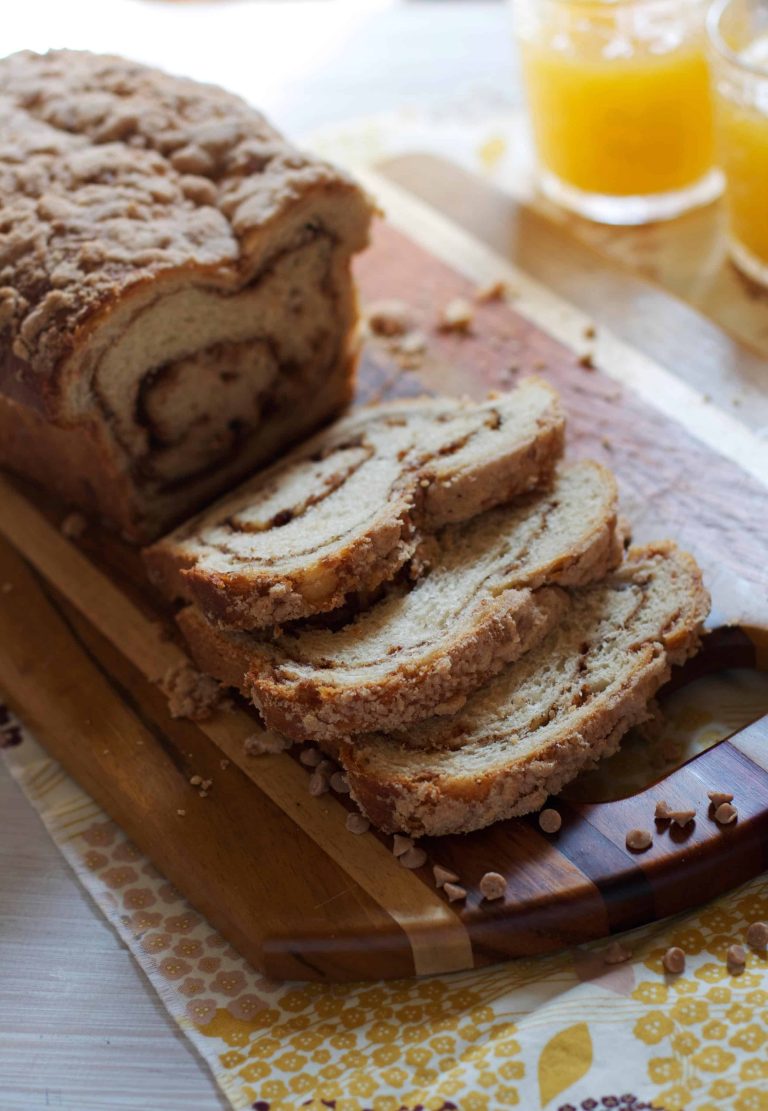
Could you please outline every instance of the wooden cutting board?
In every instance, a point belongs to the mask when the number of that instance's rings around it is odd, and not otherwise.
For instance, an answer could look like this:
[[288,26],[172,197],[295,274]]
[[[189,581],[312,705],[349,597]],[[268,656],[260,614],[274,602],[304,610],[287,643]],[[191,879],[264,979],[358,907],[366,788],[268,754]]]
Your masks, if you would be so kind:
[[[260,727],[254,715],[240,702],[200,724],[171,720],[156,682],[182,655],[169,611],[145,584],[136,553],[93,526],[76,544],[58,530],[65,511],[7,475],[0,482],[0,689],[42,742],[201,912],[257,967],[275,978],[344,980],[447,972],[590,940],[685,909],[741,883],[768,867],[768,724],[757,723],[695,759],[659,784],[628,799],[592,805],[556,803],[565,819],[559,835],[546,837],[531,818],[510,821],[473,835],[425,841],[430,861],[456,870],[470,891],[466,905],[449,904],[434,886],[430,866],[407,872],[391,855],[388,838],[346,832],[347,800],[307,795],[308,771],[290,754],[247,758],[243,740]],[[383,347],[369,344],[361,369],[361,398],[430,391],[481,396],[530,372],[543,374],[561,390],[568,415],[569,453],[606,460],[619,477],[624,505],[638,539],[671,535],[696,552],[714,593],[716,624],[742,623],[711,637],[699,660],[675,681],[727,666],[761,666],[768,627],[768,452],[757,435],[688,380],[674,376],[642,343],[576,308],[514,265],[500,226],[496,251],[402,189],[404,166],[398,165],[399,188],[380,177],[367,180],[388,211],[358,269],[364,301],[393,296],[412,305],[430,344],[419,372],[402,370]],[[669,351],[695,360],[697,336],[711,336],[712,325],[663,293],[639,283],[626,312],[643,314],[650,302],[669,324]],[[433,329],[438,309],[454,296],[470,296],[476,284],[501,277],[510,281],[512,301],[478,306],[472,331],[466,336],[439,334]],[[680,833],[659,832],[650,851],[638,857],[625,850],[624,833],[633,826],[652,828],[654,801],[659,798],[697,813],[696,821]],[[585,279],[619,292],[636,279],[592,252],[583,264]],[[716,826],[706,806],[709,789],[735,789],[740,820],[727,828]],[[502,871],[510,882],[506,900],[488,904],[478,898],[477,883],[486,870]],[[583,250],[562,227],[546,223],[540,230],[543,251],[558,235],[564,263]],[[461,177],[462,201],[472,212],[489,203],[483,185]],[[728,339],[732,367],[758,356]],[[193,774],[214,780],[207,799],[188,783]]]

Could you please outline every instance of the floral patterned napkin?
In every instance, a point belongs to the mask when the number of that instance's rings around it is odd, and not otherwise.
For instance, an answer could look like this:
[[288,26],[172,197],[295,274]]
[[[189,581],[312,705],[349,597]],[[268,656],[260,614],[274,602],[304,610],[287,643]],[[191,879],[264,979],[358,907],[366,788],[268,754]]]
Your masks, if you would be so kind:
[[[696,912],[632,932],[621,940],[632,957],[623,964],[605,964],[605,942],[535,959],[522,959],[478,971],[407,981],[331,985],[270,982],[253,969],[179,894],[1,705],[0,744],[10,769],[84,887],[130,949],[173,1017],[204,1058],[233,1108],[260,1111],[333,1108],[337,1111],[492,1111],[519,1106],[524,1111],[596,1111],[605,1107],[631,1111],[652,1107],[675,1111],[768,1111],[768,959],[751,952],[743,975],[729,975],[724,954],[754,919],[768,920],[768,877],[763,877]],[[667,726],[652,745],[657,775],[667,759],[679,760],[768,709],[766,683],[736,673],[728,679],[681,691],[669,704]],[[631,743],[588,786],[593,794],[639,784]],[[664,975],[660,959],[669,945],[680,945],[688,956],[685,973],[675,978]]]

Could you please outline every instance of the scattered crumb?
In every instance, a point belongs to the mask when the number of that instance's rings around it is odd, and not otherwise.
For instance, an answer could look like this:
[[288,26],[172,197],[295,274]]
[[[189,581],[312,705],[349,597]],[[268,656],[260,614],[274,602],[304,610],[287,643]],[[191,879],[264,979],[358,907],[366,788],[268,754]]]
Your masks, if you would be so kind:
[[302,764],[309,767],[316,767],[323,759],[322,753],[318,749],[311,747],[304,747],[299,754],[299,759]]
[[366,317],[369,328],[375,335],[389,337],[404,335],[412,327],[412,310],[405,302],[393,299],[379,301],[367,307]]
[[711,395],[707,394],[703,394],[705,395],[702,395],[701,399],[703,403],[707,404],[711,403],[712,400]]
[[182,817],[186,816],[186,810],[184,809],[177,809],[176,814],[177,812],[177,815]]
[[555,809],[548,808],[541,811],[538,821],[539,827],[546,833],[553,834],[559,831],[562,825],[562,819],[560,814]]
[[650,848],[653,839],[650,831],[643,829],[633,829],[626,833],[625,843],[628,849],[633,852],[643,852]]
[[60,530],[62,534],[69,539],[78,539],[83,535],[88,526],[87,520],[82,513],[76,512],[71,512],[61,521]]
[[332,774],[330,778],[330,787],[336,792],[340,794],[349,794],[350,790],[349,784],[344,773],[337,771]]
[[486,303],[505,299],[508,293],[508,287],[507,282],[503,279],[498,279],[479,287],[474,291],[474,298],[477,303]]
[[396,342],[397,349],[402,355],[413,356],[422,354],[425,350],[427,345],[427,341],[425,335],[421,332],[413,329]]
[[426,851],[418,847],[414,846],[398,856],[399,861],[402,866],[409,869],[416,869],[423,866],[427,860],[427,856]]
[[202,789],[209,792],[213,785],[212,779],[203,779],[202,782]]
[[200,786],[203,781],[201,776],[197,775],[193,775],[189,780],[190,786]]
[[686,958],[683,950],[678,947],[670,947],[665,953],[662,959],[662,963],[665,970],[672,974],[679,974],[684,971]]
[[474,316],[474,311],[470,302],[463,298],[454,298],[442,309],[438,325],[440,331],[466,333],[470,329]]
[[711,803],[716,809],[723,804],[732,802],[734,795],[731,793],[719,791],[711,791],[707,793]]
[[435,883],[438,888],[443,887],[446,883],[450,883],[454,884],[458,883],[460,877],[455,873],[439,864],[435,864],[432,869]]
[[227,769],[230,765],[230,760],[225,758],[220,761],[219,765],[222,771]]
[[670,813],[668,805],[665,800],[660,800],[656,803],[654,815],[655,819],[659,821],[666,821],[670,819]]
[[601,443],[604,449],[610,453],[614,452],[613,451],[613,447],[611,442],[607,437],[601,438]]
[[683,827],[691,822],[695,817],[695,810],[681,810],[675,811],[669,810],[667,816],[671,822],[679,827]]
[[595,338],[597,334],[596,328],[593,324],[589,324],[584,328],[583,333],[584,338],[591,340]]
[[747,943],[753,950],[760,951],[765,951],[768,946],[768,922],[757,921],[750,924],[746,932],[746,939]]
[[1,584],[0,589],[2,593],[7,594],[13,591],[14,587],[11,582],[6,581]]
[[501,874],[494,872],[487,872],[482,877],[479,884],[479,889],[484,899],[490,901],[494,901],[503,898],[507,889],[507,881]]
[[206,798],[208,797],[208,793],[206,790],[202,789],[198,792],[198,796],[201,798]]
[[577,363],[581,368],[590,371],[594,371],[596,368],[592,354],[588,352],[583,354],[578,358]]
[[194,720],[204,720],[210,717],[219,704],[221,697],[221,687],[214,679],[198,671],[187,661],[183,661],[168,668],[160,685],[168,700],[169,712],[173,718],[185,717]]
[[728,970],[732,975],[738,975],[743,972],[746,964],[746,951],[741,945],[734,945],[728,948],[726,956],[726,962]]
[[627,950],[620,942],[615,941],[604,951],[603,956],[604,963],[611,965],[624,963],[630,959],[632,955],[631,951]]
[[393,838],[392,852],[394,856],[398,857],[404,854],[414,847],[414,841],[409,837],[398,834],[395,834]]
[[287,750],[292,745],[290,741],[276,734],[266,732],[250,735],[244,742],[244,748],[247,755],[251,756],[280,753]]
[[532,368],[536,370],[540,371],[548,369],[548,365],[546,361],[541,359],[538,359],[533,361]]
[[723,825],[730,824],[736,820],[738,815],[737,809],[727,802],[725,802],[716,807],[714,818],[717,823]]
[[460,901],[466,898],[467,894],[466,889],[459,885],[451,882],[446,882],[443,886],[443,890],[450,902]]
[[370,821],[363,815],[356,812],[352,812],[347,815],[345,822],[345,827],[349,832],[357,835],[362,834],[368,831],[370,827]]

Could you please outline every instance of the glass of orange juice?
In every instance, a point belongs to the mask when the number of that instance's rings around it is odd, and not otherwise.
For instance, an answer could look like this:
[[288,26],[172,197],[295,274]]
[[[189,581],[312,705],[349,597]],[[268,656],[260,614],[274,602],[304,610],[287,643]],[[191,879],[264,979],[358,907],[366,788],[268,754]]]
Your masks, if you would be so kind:
[[718,0],[710,11],[708,23],[712,50],[712,63],[715,93],[716,125],[720,160],[726,175],[726,204],[729,222],[729,244],[732,259],[746,274],[764,285],[768,285],[768,3],[764,0]]
[[722,189],[722,176],[714,163],[713,109],[707,61],[704,0],[514,0],[515,26],[521,49],[524,81],[544,192],[557,202],[589,218],[611,224],[640,224],[676,216],[689,208],[713,200]]

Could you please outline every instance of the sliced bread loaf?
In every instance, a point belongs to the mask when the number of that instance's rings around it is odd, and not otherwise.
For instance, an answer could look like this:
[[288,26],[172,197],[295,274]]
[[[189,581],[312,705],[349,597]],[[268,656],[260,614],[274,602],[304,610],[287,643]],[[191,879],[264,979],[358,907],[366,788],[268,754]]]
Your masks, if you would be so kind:
[[353,591],[370,590],[391,579],[415,551],[421,529],[431,530],[452,521],[463,521],[549,481],[563,446],[564,422],[557,394],[545,382],[531,378],[511,393],[479,404],[451,399],[420,399],[373,406],[343,419],[144,552],[149,575],[166,594],[195,601],[210,620],[234,629],[258,628],[333,610]]
[[[390,590],[386,597],[340,628],[302,628],[271,640],[252,634],[238,638],[239,665],[254,702],[268,726],[296,740],[338,740],[358,732],[393,729],[431,716],[456,712],[471,693],[538,642],[548,632],[567,604],[561,592],[549,589],[552,585],[577,586],[599,579],[620,562],[622,551],[617,525],[617,489],[611,473],[596,463],[580,462],[562,470],[550,491],[532,493],[513,505],[489,511],[461,525],[450,525],[436,535],[429,569],[409,591],[404,583]],[[180,618],[195,658],[216,656],[200,642],[222,634],[188,615]],[[231,658],[232,644],[218,651]]]
[[575,592],[557,626],[543,642],[473,695],[457,715],[428,720],[401,732],[363,736],[337,747],[336,754],[346,772],[353,797],[374,824],[386,832],[402,831],[413,835],[467,832],[539,808],[549,794],[556,793],[583,769],[616,750],[625,731],[649,716],[648,704],[670,674],[670,665],[681,662],[696,650],[710,601],[694,559],[667,541],[632,550],[622,568],[601,582]]

